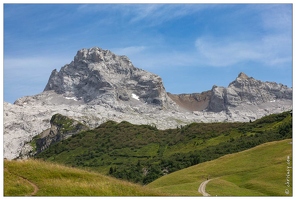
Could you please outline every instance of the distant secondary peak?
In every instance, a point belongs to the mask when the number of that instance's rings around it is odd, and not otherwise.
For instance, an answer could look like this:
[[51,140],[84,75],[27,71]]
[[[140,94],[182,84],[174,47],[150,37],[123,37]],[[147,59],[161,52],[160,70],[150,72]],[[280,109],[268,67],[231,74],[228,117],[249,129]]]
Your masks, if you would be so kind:
[[245,79],[249,78],[245,73],[241,72],[240,74],[239,72],[238,78]]

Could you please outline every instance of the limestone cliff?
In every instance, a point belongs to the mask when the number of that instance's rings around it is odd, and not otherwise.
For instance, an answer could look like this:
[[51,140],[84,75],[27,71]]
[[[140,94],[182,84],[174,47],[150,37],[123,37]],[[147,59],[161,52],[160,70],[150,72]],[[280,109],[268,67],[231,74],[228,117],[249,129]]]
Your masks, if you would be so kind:
[[161,79],[160,77],[156,75],[133,66],[132,62],[125,56],[118,56],[108,50],[104,50],[100,48],[95,47],[88,49],[83,49],[79,50],[71,63],[66,65],[58,72],[57,70],[53,70],[44,91],[52,90],[59,94],[63,94],[64,97],[76,100],[81,100],[85,103],[90,104],[100,104],[105,103],[110,104],[114,104],[119,101],[133,105],[140,103],[152,104],[161,107],[168,108],[172,102],[167,95]]

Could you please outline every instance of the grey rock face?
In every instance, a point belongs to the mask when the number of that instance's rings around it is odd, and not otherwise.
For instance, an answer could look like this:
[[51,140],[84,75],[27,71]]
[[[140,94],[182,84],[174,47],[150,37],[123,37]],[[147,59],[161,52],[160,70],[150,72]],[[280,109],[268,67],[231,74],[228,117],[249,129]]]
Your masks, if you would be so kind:
[[113,104],[117,101],[124,101],[127,103],[132,100],[137,100],[143,103],[153,104],[161,107],[168,108],[172,102],[168,97],[162,82],[162,79],[158,76],[135,67],[126,56],[118,56],[107,50],[103,50],[97,47],[93,48],[79,50],[71,63],[62,67],[60,71],[53,70],[44,91],[53,90],[58,94],[63,94],[65,97],[83,101],[84,103],[91,104],[99,104],[104,103]]
[[273,102],[281,99],[292,100],[292,89],[287,87],[282,84],[280,84],[273,82],[263,82],[250,77],[243,73],[240,73],[236,80],[229,84],[228,88],[214,86],[212,89],[212,94],[211,98],[209,102],[208,110],[214,112],[227,111],[231,107],[236,107],[243,104],[257,105],[268,102]]
[[175,95],[168,93],[169,97],[178,105],[185,110],[196,111],[220,112],[222,111],[229,112],[229,110],[237,107],[244,104],[257,106],[257,105],[270,102],[274,102],[277,100],[292,100],[292,88],[273,82],[263,82],[250,77],[243,73],[240,73],[234,81],[230,83],[228,87],[222,87],[214,85],[211,90],[202,93],[186,94]]
[[207,109],[210,111],[215,112],[219,112],[225,110],[226,110],[225,100],[226,90],[224,87],[219,87],[215,85],[212,88],[212,95],[210,99],[209,104]]

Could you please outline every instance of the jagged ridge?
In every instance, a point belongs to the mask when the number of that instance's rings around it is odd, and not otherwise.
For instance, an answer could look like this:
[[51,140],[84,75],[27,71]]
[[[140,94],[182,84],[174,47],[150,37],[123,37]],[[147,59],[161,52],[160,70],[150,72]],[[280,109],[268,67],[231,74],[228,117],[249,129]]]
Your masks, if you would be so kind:
[[213,86],[211,100],[210,98],[208,109],[209,111],[218,112],[225,110],[225,111],[229,110],[229,107],[236,107],[243,104],[256,105],[268,102],[274,102],[277,100],[283,99],[292,100],[292,89],[287,87],[282,84],[280,84],[273,82],[263,82],[259,80],[254,79],[253,77],[249,77],[245,74],[241,72],[235,80],[235,81],[231,82],[227,88],[215,86]]
[[273,82],[264,82],[257,80],[252,77],[248,77],[245,73],[241,72],[238,76],[234,81],[230,83],[228,87],[223,87],[214,85],[211,90],[204,92],[200,93],[186,94],[174,95],[169,93],[169,97],[174,101],[180,106],[190,111],[205,111],[214,112],[229,111],[229,108],[233,108],[244,104],[253,105],[255,106],[263,103],[270,102],[274,102],[281,99],[288,100],[292,100],[292,88],[288,88],[287,86]]

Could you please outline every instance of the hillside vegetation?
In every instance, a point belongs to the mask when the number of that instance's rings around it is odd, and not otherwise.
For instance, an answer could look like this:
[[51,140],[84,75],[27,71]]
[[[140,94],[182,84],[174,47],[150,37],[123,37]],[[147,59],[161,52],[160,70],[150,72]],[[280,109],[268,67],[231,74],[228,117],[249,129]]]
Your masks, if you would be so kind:
[[248,150],[237,153],[224,156],[215,160],[206,162],[178,171],[162,177],[149,184],[148,187],[172,195],[184,195],[188,196],[199,195],[198,190],[199,185],[208,178],[212,180],[206,185],[206,192],[213,196],[292,196],[292,148],[291,139],[288,139],[280,141],[276,141],[263,144]]
[[15,161],[4,160],[4,196],[83,196],[161,196],[163,194],[142,186],[123,181],[96,173],[64,166],[47,162],[35,160]]
[[147,184],[166,174],[204,162],[216,159],[224,155],[233,153],[245,150],[267,142],[286,139],[292,137],[292,118],[290,112],[286,112],[279,114],[273,114],[249,123],[195,123],[173,129],[161,130],[149,125],[134,125],[124,121],[120,123],[110,121],[103,124],[95,129],[82,132],[51,146],[46,150],[35,157],[54,162],[65,164],[69,166],[84,168],[103,173],[119,178],[142,184]]

